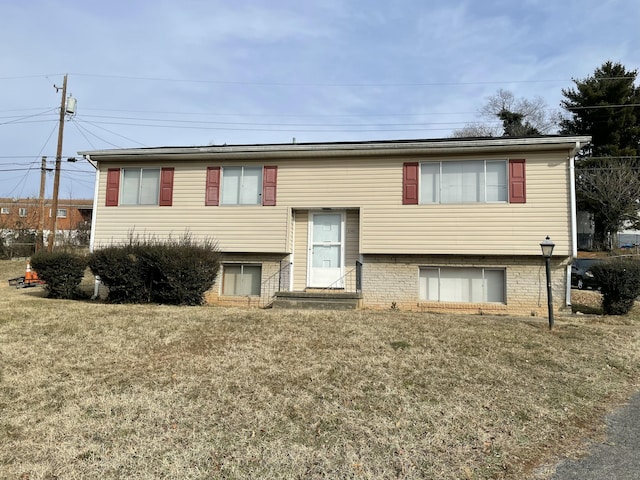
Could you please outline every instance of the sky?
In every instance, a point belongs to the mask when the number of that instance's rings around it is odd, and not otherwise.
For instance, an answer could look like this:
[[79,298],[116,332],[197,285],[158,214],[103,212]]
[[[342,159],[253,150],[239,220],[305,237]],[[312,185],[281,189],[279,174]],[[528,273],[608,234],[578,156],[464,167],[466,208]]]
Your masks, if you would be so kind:
[[42,156],[47,156],[46,197],[52,196],[64,74],[68,74],[67,93],[77,100],[76,114],[64,117],[59,198],[64,199],[93,199],[95,171],[78,151],[141,147],[445,138],[466,125],[485,121],[478,111],[501,88],[520,98],[543,98],[550,112],[559,110],[563,89],[574,87],[574,80],[587,78],[606,61],[620,62],[629,70],[640,68],[640,2],[633,0],[326,0],[319,1],[283,0],[99,0],[0,0],[0,45],[0,197],[22,198],[39,196]]

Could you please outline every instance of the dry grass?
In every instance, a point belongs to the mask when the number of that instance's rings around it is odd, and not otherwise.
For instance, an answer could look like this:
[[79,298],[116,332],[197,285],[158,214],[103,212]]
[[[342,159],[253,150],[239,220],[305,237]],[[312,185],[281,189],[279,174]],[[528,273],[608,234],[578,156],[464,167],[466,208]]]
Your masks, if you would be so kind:
[[601,415],[636,389],[640,371],[640,323],[637,315],[620,319],[589,315],[557,318],[555,331],[549,332],[543,319],[436,315],[390,311],[328,312],[263,311],[206,307],[126,306],[44,299],[40,288],[18,290],[6,287],[7,266],[0,264],[0,478],[33,479],[62,479],[357,478],[518,479],[544,476],[534,467],[552,462],[554,454],[577,453],[582,445],[578,439],[602,433]]

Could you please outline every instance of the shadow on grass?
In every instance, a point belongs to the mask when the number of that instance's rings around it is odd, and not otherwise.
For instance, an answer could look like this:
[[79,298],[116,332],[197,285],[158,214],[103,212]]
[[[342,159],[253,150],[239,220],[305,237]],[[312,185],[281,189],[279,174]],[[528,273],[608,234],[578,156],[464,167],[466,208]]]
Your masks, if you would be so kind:
[[572,306],[572,312],[575,313],[590,314],[601,315],[605,314],[601,306],[596,306],[577,303],[573,303]]

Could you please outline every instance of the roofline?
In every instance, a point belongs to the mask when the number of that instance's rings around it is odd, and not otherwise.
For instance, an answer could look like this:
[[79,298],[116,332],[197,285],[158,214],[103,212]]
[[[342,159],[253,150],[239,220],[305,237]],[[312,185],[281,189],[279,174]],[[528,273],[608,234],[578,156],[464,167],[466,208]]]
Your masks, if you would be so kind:
[[81,151],[78,154],[97,161],[133,159],[142,160],[167,156],[175,158],[191,158],[216,156],[245,157],[331,156],[348,154],[356,156],[365,155],[429,153],[447,152],[451,153],[473,149],[503,149],[516,147],[529,150],[546,150],[568,148],[574,152],[591,141],[591,136],[573,136],[553,135],[555,136],[462,138],[373,141],[273,144],[222,145],[181,147],[159,147]]

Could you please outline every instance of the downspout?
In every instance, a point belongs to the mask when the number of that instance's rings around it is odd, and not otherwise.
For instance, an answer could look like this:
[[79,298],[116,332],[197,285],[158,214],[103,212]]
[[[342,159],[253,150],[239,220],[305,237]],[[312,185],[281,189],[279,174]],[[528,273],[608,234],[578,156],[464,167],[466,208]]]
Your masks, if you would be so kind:
[[289,283],[288,288],[292,293],[294,286],[293,276],[295,256],[296,252],[295,244],[296,216],[296,212],[292,206],[290,210],[291,214],[290,222],[291,234],[291,252],[289,260]]
[[576,146],[569,159],[569,172],[570,192],[571,226],[571,263],[567,265],[566,286],[566,305],[571,307],[571,264],[577,256],[577,207],[575,183],[575,153],[580,147],[580,143],[576,141]]
[[[85,157],[90,164],[93,165],[96,170],[94,188],[93,211],[92,217],[90,238],[89,249],[92,254],[94,252],[95,244],[95,237],[97,213],[98,197],[99,186],[100,172],[96,164],[93,163],[89,155],[85,155]],[[97,299],[99,295],[100,278],[96,275],[94,285],[94,292],[91,298],[93,300]]]

